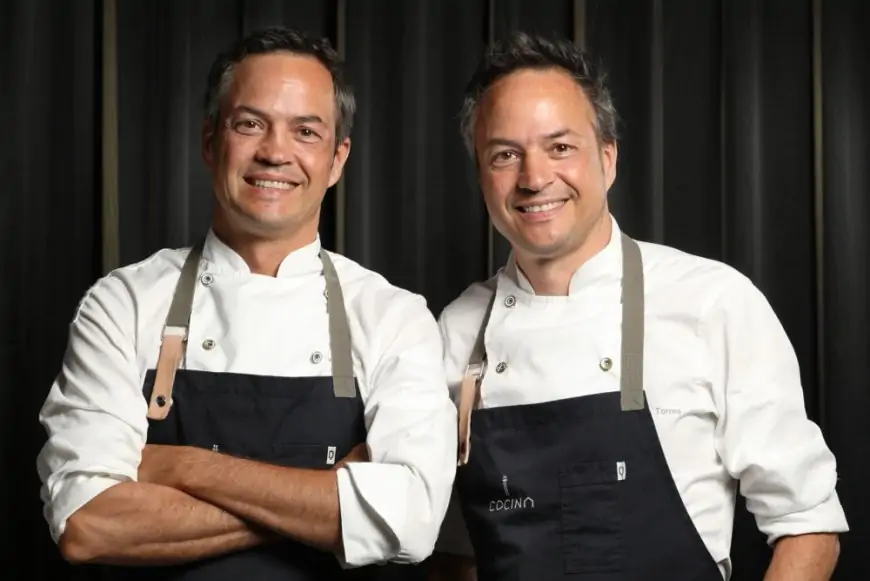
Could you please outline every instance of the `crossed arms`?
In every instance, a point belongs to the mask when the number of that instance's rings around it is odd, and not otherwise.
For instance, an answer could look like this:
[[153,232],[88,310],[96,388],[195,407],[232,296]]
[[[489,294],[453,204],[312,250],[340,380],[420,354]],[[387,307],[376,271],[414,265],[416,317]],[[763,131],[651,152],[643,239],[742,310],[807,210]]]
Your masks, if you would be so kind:
[[139,470],[139,481],[120,483],[107,489],[69,517],[59,547],[66,559],[77,563],[96,562],[115,565],[174,564],[207,558],[287,537],[343,557],[336,471],[351,461],[366,461],[366,447],[361,445],[331,471],[304,470],[267,465],[188,447],[146,446]]
[[440,336],[435,321],[420,301],[394,301],[378,328],[396,329],[366,370],[365,383],[369,386],[365,406],[368,442],[330,471],[281,467],[189,447],[145,446],[148,425],[135,349],[135,309],[126,285],[113,276],[101,280],[86,297],[71,327],[69,345],[61,371],[39,416],[49,435],[37,461],[47,522],[64,556],[73,562],[131,565],[184,563],[287,538],[333,553],[350,568],[386,561],[418,563],[430,555],[449,499],[455,467],[456,414],[443,377]]

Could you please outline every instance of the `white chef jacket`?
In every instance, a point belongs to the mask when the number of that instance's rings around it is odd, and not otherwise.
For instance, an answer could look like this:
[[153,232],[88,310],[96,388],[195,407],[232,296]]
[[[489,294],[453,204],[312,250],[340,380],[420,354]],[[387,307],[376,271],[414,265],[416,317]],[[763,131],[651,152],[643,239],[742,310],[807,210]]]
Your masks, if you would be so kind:
[[[815,532],[845,532],[849,528],[834,487],[837,481],[836,462],[818,427],[806,417],[798,363],[792,345],[765,297],[746,277],[727,265],[656,244],[639,242],[645,275],[644,386],[664,454],[684,504],[703,541],[727,580],[732,568],[729,556],[737,482],[758,525],[771,544],[781,536]],[[622,252],[619,226],[612,218],[613,232],[609,245],[572,275],[568,296],[537,296],[513,260],[491,280],[471,286],[442,312],[439,322],[445,343],[445,364],[454,401],[497,280],[501,287],[484,337],[490,371],[500,362],[507,364],[504,373],[486,373],[481,384],[481,408],[538,403],[604,392],[616,392],[620,389]],[[435,550],[472,556],[473,552],[454,496]],[[604,372],[599,364],[604,357],[612,359],[612,368]]]
[[[418,562],[430,554],[449,501],[456,463],[456,409],[449,397],[442,362],[442,343],[437,324],[422,297],[396,287],[346,257],[331,253],[344,295],[353,347],[353,364],[364,406],[371,461],[342,468],[337,474],[346,565],[357,566],[381,561]],[[37,461],[45,517],[57,542],[69,517],[99,493],[120,482],[135,481],[148,426],[142,386],[146,371],[156,366],[164,323],[187,250],[163,250],[140,263],[118,269],[97,282],[85,295],[72,321],[66,357],[39,416],[49,435]],[[209,232],[204,243],[202,269],[213,277],[201,277],[195,292],[185,368],[204,371],[283,376],[331,375],[330,341],[319,240],[286,256],[275,277],[252,274],[243,259]]]

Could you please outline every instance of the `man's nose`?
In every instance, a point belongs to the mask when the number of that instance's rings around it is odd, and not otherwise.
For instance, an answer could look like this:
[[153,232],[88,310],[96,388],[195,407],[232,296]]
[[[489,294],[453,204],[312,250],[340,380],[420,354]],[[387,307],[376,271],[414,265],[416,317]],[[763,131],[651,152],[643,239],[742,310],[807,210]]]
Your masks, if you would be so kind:
[[517,184],[520,189],[533,193],[539,192],[545,189],[554,179],[554,175],[547,156],[542,153],[536,152],[528,152],[523,158],[519,179]]
[[289,150],[289,140],[282,131],[273,128],[262,139],[257,150],[256,157],[257,161],[266,165],[283,165],[289,162],[291,156]]

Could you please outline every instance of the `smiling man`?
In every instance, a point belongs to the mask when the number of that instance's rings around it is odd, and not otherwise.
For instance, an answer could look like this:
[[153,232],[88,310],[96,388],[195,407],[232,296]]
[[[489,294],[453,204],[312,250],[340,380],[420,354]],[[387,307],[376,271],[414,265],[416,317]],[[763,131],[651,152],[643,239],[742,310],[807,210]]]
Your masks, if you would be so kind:
[[109,578],[130,579],[308,581],[382,578],[391,568],[366,565],[418,563],[430,555],[448,504],[456,463],[456,411],[447,389],[438,327],[423,298],[391,285],[379,275],[321,247],[317,231],[321,206],[326,190],[338,181],[349,153],[354,101],[337,57],[328,44],[285,29],[271,29],[248,36],[216,60],[208,78],[202,149],[217,201],[212,227],[193,248],[162,250],[142,262],[119,269],[98,281],[86,294],[72,322],[67,355],[39,416],[49,437],[38,459],[46,519],[64,557],[74,563],[103,564]]
[[488,281],[473,285],[441,313],[446,369],[460,415],[460,461],[455,492],[431,566],[431,578],[447,581],[555,581],[560,579],[718,581],[731,577],[730,544],[737,489],[775,550],[766,581],[822,581],[830,578],[838,556],[837,534],[849,529],[836,493],[836,463],[817,426],[806,418],[797,360],[785,332],[762,294],[743,276],[726,265],[660,245],[635,241],[622,232],[608,209],[607,194],[617,175],[616,115],[601,72],[572,44],[519,34],[490,48],[468,88],[463,113],[463,134],[477,166],[484,199],[493,223],[513,247],[508,264]]

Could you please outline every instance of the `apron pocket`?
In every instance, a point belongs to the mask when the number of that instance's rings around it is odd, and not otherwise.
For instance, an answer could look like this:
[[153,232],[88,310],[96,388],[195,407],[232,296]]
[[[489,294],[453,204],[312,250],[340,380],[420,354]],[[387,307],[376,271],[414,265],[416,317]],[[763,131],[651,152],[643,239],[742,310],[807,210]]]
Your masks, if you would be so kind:
[[562,550],[565,570],[567,574],[617,572],[622,569],[623,556],[621,516],[619,510],[616,464],[611,462],[586,462],[560,470],[559,479],[561,503],[562,537]]
[[290,467],[301,468],[313,468],[330,469],[341,459],[338,455],[338,451],[335,446],[319,445],[274,444],[273,448],[274,456],[273,461],[277,464]]

